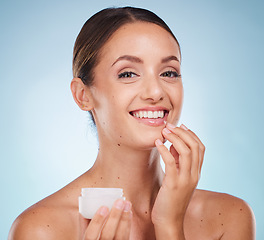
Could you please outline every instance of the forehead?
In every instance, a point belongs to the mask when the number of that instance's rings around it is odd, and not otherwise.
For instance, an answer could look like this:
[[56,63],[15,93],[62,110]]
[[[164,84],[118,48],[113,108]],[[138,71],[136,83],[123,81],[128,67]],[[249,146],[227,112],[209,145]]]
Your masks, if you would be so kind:
[[172,35],[166,30],[158,25],[152,23],[144,22],[136,22],[132,23],[129,23],[122,26],[117,30],[113,34],[104,45],[101,50],[101,57],[105,57],[113,55],[113,57],[117,57],[122,54],[141,55],[148,51],[152,53],[151,54],[163,52],[165,56],[166,55],[176,55],[180,60],[180,50],[178,44]]

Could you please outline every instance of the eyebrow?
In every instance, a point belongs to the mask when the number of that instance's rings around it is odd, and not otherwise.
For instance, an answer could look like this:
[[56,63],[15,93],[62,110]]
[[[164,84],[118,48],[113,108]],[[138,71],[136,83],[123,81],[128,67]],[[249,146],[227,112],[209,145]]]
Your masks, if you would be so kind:
[[144,61],[139,58],[134,56],[128,55],[122,55],[124,56],[120,56],[112,65],[112,66],[118,62],[118,61],[125,60],[138,63],[144,63],[142,62]]
[[[112,66],[116,64],[118,61],[125,60],[138,63],[143,63],[143,60],[135,56],[127,55],[122,55],[124,56],[120,56],[112,65]],[[164,63],[174,60],[178,62],[180,62],[178,58],[176,56],[172,55],[167,57],[166,57],[161,60],[161,63]]]
[[172,55],[167,57],[166,57],[162,59],[161,63],[165,63],[173,60],[180,62],[178,58],[176,56]]

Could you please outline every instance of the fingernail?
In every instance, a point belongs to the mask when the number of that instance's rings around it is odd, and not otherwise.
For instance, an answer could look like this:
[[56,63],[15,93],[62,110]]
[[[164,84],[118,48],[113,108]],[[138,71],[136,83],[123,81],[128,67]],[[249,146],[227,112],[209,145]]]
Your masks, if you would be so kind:
[[163,145],[162,141],[160,139],[156,139],[156,141],[155,141],[157,145]]
[[163,131],[168,134],[172,132],[168,129],[166,128],[165,128],[164,127]]
[[132,204],[128,201],[126,201],[125,204],[124,208],[124,212],[130,212]]
[[182,124],[179,126],[185,130],[188,130],[188,128],[183,124]]
[[123,209],[124,207],[124,201],[121,199],[119,199],[115,202],[114,207],[118,209]]
[[171,128],[169,129],[174,129],[175,127],[176,126],[170,123],[167,123],[166,127]]
[[104,206],[100,208],[99,213],[100,215],[105,216],[108,214],[108,208]]

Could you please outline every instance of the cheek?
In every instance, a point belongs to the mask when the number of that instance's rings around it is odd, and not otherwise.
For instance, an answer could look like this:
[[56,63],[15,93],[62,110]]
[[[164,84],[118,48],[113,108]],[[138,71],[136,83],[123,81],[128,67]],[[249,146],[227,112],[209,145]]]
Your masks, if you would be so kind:
[[178,96],[177,94],[178,98],[177,96],[179,107],[182,107],[184,97],[184,93],[183,90],[181,90],[178,92]]
[[172,102],[174,106],[180,107],[182,104],[184,95],[183,90],[183,89],[182,85],[180,85],[174,88],[171,88],[169,91],[169,95]]
[[117,122],[120,122],[121,116],[122,118],[121,114],[124,110],[125,106],[124,107],[124,102],[125,98],[120,97],[112,93],[110,94],[102,94],[101,97],[98,96],[94,109],[97,120],[101,124],[106,126],[111,125],[111,127],[115,126],[115,125],[119,126]]
[[175,89],[174,90],[170,92],[170,100],[173,107],[172,115],[170,115],[171,119],[169,120],[172,121],[175,125],[177,124],[181,114],[183,102],[184,94],[183,95],[183,90],[180,86],[179,88]]

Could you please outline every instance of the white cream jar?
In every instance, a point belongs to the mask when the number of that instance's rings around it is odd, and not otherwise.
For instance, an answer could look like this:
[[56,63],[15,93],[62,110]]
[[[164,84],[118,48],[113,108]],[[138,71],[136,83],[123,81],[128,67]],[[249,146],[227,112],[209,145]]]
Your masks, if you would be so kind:
[[123,197],[123,189],[121,188],[82,188],[81,195],[80,197],[79,195],[79,211],[83,217],[88,219],[92,219],[97,210],[102,206],[105,206],[108,207],[110,211],[113,205],[116,200],[121,198],[125,200],[125,197]]

